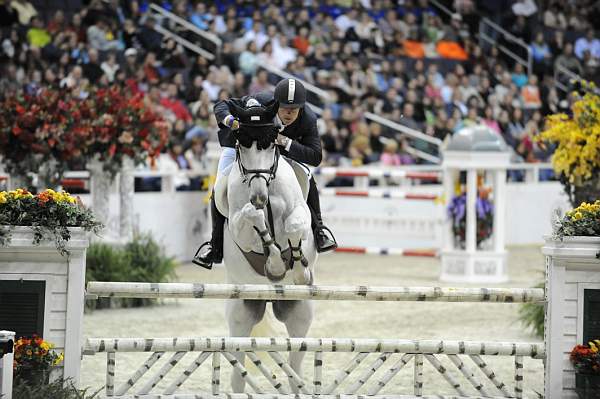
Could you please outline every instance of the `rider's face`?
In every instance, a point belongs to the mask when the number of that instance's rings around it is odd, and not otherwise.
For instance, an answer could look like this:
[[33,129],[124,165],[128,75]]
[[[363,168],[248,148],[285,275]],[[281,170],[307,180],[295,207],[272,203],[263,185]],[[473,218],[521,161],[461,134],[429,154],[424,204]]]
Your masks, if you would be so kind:
[[278,115],[281,120],[285,125],[289,125],[295,121],[298,117],[300,109],[301,108],[289,108],[279,107],[278,114]]

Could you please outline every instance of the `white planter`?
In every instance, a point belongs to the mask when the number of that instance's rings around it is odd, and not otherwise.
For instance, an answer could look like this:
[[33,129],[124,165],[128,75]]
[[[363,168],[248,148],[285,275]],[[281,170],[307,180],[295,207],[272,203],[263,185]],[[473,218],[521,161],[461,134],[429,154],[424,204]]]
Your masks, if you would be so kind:
[[[7,353],[0,360],[0,397],[4,399],[12,399],[13,366],[13,353]],[[14,332],[10,331],[0,331],[0,343],[14,342],[15,338],[14,336]]]
[[546,294],[547,298],[545,339],[547,356],[546,363],[546,377],[545,398],[550,399],[564,399],[577,398],[575,391],[575,373],[569,359],[569,352],[577,344],[583,343],[583,301],[585,290],[594,289],[600,289],[600,260],[596,258],[596,253],[600,251],[600,237],[566,237],[561,241],[555,241],[548,237],[542,251],[546,258]]
[[9,246],[0,248],[0,280],[45,281],[43,320],[43,338],[55,345],[55,351],[64,352],[64,361],[56,373],[67,378],[72,378],[74,383],[78,385],[80,372],[82,338],[82,324],[84,304],[86,253],[88,242],[85,231],[80,228],[70,228],[71,236],[66,247],[70,252],[70,258],[63,257],[57,250],[53,241],[45,241],[38,245],[32,244],[33,234],[30,227],[12,227],[12,238]]

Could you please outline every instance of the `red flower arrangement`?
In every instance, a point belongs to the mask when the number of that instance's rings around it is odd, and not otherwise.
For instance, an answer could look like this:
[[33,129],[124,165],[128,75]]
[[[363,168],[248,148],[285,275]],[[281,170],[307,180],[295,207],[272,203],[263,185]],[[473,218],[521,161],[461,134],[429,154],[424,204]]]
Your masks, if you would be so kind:
[[72,111],[77,108],[79,101],[68,90],[42,89],[36,96],[24,95],[21,91],[6,97],[0,105],[0,155],[4,160],[9,173],[17,175],[25,175],[27,171],[39,171],[42,165],[47,164],[49,160],[56,160],[54,167],[60,175],[71,162],[81,159],[83,155],[82,151],[92,139],[89,135],[83,134],[75,128],[80,122],[77,114]]
[[48,161],[53,160],[51,173],[55,180],[59,180],[65,170],[78,161],[82,163],[98,156],[103,163],[105,170],[110,171],[113,176],[118,172],[125,156],[131,156],[137,165],[158,155],[168,142],[169,130],[167,123],[158,115],[151,108],[145,101],[142,93],[133,93],[130,89],[113,86],[109,88],[92,88],[83,100],[68,89],[45,88],[33,96],[25,95],[21,92],[6,97],[0,105],[0,155],[4,160],[10,174],[25,175],[27,171],[39,171],[42,165],[49,165]]
[[158,156],[169,140],[169,127],[162,117],[152,110],[145,100],[143,93],[133,93],[130,89],[117,86],[113,86],[107,89],[103,88],[92,91],[89,95],[80,105],[79,110],[82,115],[82,123],[76,128],[90,134],[94,139],[86,150],[90,159],[96,154],[104,164],[104,168],[114,176],[119,170],[125,156],[131,157],[136,165],[143,163],[149,158],[152,160]]
[[575,369],[578,373],[600,375],[600,340],[595,340],[588,343],[588,345],[576,345],[572,350],[570,354],[570,360]]

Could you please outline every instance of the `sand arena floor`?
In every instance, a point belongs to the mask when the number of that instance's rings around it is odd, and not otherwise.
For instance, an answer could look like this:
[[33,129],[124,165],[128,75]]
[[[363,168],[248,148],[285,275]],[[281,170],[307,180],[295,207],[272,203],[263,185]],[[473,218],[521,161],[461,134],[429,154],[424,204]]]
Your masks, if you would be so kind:
[[[423,303],[405,302],[393,303],[316,301],[316,316],[309,333],[309,337],[332,337],[475,340],[530,342],[539,341],[530,331],[525,331],[518,320],[518,304],[442,303]],[[224,315],[224,300],[165,300],[158,306],[134,309],[112,309],[97,311],[84,316],[84,337],[159,337],[226,336],[228,332]],[[411,258],[340,254],[330,254],[321,257],[317,266],[317,284],[420,286],[449,285],[438,283],[439,261],[431,258]],[[544,262],[539,247],[514,247],[509,250],[509,268],[510,282],[502,285],[508,287],[530,287],[543,280]],[[82,368],[82,386],[103,387],[106,370],[106,355],[84,356]],[[178,282],[225,282],[225,270],[221,267],[208,271],[190,264],[180,266],[177,270]],[[525,359],[524,382],[527,396],[534,397],[534,392],[543,392],[543,365],[541,360]],[[127,379],[149,355],[137,353],[133,354],[116,354],[116,386]],[[379,393],[413,394],[413,370],[412,361]],[[455,390],[425,361],[424,394],[455,394]],[[514,359],[509,357],[499,358],[488,356],[483,358],[490,364],[500,380],[514,388]],[[210,359],[194,373],[178,392],[191,393],[200,389],[210,391]],[[347,364],[355,354],[324,354],[323,380],[325,386],[339,370]],[[197,356],[188,354],[182,361],[153,392],[158,393]],[[439,356],[440,360],[472,395],[476,392],[446,357]],[[230,367],[223,359],[221,363],[222,391],[229,392]],[[374,361],[374,355],[370,355],[345,383],[345,387],[361,374],[361,370]],[[308,354],[304,363],[304,378],[312,382],[312,355]],[[268,335],[285,336],[285,327],[277,321]],[[167,354],[135,387],[141,387],[146,377],[153,375],[171,354]],[[267,388],[267,381],[255,370],[254,376]],[[385,366],[375,374],[372,383],[386,370]],[[467,358],[462,359],[474,370],[474,364]],[[480,381],[487,381],[478,370]],[[394,357],[385,364],[392,366]]]

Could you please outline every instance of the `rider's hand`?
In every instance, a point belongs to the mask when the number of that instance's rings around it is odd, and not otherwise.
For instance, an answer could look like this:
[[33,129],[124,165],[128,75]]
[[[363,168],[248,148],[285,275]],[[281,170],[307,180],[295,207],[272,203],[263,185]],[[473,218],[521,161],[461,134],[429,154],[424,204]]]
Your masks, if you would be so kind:
[[288,151],[292,141],[292,139],[284,135],[280,134],[279,133],[276,140],[276,144],[282,147],[286,150]]
[[228,127],[232,130],[236,130],[239,129],[239,122],[234,116],[230,114],[223,119],[223,124]]

